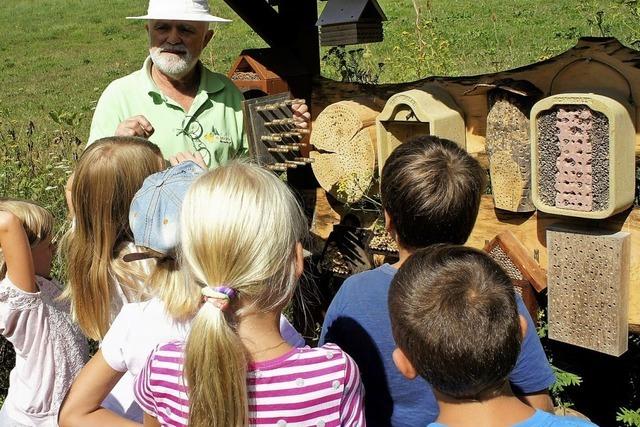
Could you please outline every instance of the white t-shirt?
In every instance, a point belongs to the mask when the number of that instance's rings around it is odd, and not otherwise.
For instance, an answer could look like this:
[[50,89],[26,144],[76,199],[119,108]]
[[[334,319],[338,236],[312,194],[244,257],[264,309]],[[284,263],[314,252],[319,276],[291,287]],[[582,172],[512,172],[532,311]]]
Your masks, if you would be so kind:
[[12,425],[16,424],[34,426],[57,426],[57,417],[60,406],[73,380],[88,358],[87,340],[71,319],[68,302],[58,300],[62,289],[56,284],[39,276],[35,278],[40,292],[28,293],[16,287],[7,277],[0,282],[0,332],[13,346],[16,352],[16,364],[10,375],[10,386],[3,408],[3,413],[12,420]]
[[[143,412],[134,399],[134,380],[138,373],[143,369],[152,350],[160,343],[176,340],[186,341],[189,331],[190,321],[182,322],[176,322],[167,313],[161,300],[156,297],[146,302],[125,304],[111,326],[101,344],[102,355],[109,366],[114,370],[126,373],[103,402],[103,407],[134,421],[142,422]],[[295,347],[303,347],[306,343],[301,336],[283,315],[280,321],[280,328],[283,338],[291,345]]]

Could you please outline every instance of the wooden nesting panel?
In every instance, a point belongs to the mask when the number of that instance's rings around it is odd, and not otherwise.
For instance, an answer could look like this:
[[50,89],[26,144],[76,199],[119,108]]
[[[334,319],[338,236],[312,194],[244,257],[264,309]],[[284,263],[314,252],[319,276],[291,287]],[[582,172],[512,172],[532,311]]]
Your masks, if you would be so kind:
[[243,109],[245,120],[245,131],[248,137],[250,158],[258,164],[275,171],[284,171],[304,166],[313,161],[303,155],[308,144],[304,141],[309,130],[297,128],[294,122],[291,107],[292,103],[304,103],[304,100],[292,100],[287,92],[276,95],[266,96],[243,101]]
[[548,260],[548,303],[549,337],[555,340],[590,349],[618,357],[628,349],[628,302],[630,271],[630,234],[626,232],[610,232],[591,229],[571,229],[566,227],[552,226],[547,230]]
[[489,159],[492,190],[495,207],[501,209],[516,212],[529,212],[534,211],[535,207],[531,198],[531,177],[530,132],[529,114],[532,102],[526,97],[517,95],[504,90],[497,89],[489,92],[489,111],[487,117],[486,142],[486,148]]

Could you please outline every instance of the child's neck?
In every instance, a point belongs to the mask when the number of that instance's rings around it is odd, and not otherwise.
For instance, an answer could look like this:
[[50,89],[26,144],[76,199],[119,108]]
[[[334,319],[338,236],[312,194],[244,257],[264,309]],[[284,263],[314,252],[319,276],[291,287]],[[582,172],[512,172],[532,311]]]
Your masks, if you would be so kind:
[[518,399],[512,392],[508,384],[497,396],[480,401],[463,401],[451,398],[435,391],[439,406],[440,414],[436,421],[448,427],[508,427],[526,420],[534,415],[535,410]]
[[398,245],[399,260],[395,263],[392,266],[397,269],[399,269],[403,264],[415,251],[410,249],[407,249],[399,245],[396,240],[397,247]]
[[266,313],[252,313],[241,317],[238,324],[237,331],[247,351],[247,355],[250,360],[254,362],[264,361],[273,359],[283,355],[292,349],[292,348],[280,334],[280,312],[270,312]]

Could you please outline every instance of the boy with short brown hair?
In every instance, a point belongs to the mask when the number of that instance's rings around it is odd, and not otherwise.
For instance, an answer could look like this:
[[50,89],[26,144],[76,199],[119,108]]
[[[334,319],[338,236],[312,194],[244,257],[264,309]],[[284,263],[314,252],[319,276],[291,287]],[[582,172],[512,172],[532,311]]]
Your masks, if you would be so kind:
[[[381,178],[381,194],[387,229],[399,247],[399,262],[393,265],[385,264],[375,269],[354,275],[346,280],[334,298],[327,312],[319,343],[334,342],[352,356],[358,364],[367,394],[365,401],[367,421],[370,426],[412,427],[425,425],[435,420],[438,414],[437,402],[427,383],[422,380],[408,381],[396,370],[391,356],[395,348],[387,305],[390,284],[399,267],[417,250],[438,243],[462,244],[466,241],[474,226],[485,185],[486,174],[475,159],[453,142],[432,136],[421,136],[409,140],[396,148],[385,163]],[[546,410],[554,408],[546,390],[556,381],[535,331],[535,326],[521,298],[517,297],[518,310],[528,322],[529,328],[523,341],[521,353],[509,379],[515,393],[528,404]]]
[[519,314],[513,287],[506,273],[486,254],[475,249],[451,245],[434,245],[415,252],[394,277],[389,292],[389,308],[393,333],[398,347],[394,352],[393,359],[400,372],[410,380],[420,375],[432,386],[441,411],[436,421],[429,427],[479,427],[594,426],[589,422],[572,417],[559,417],[530,407],[515,396],[509,383],[509,375],[515,365],[527,327],[527,320]]

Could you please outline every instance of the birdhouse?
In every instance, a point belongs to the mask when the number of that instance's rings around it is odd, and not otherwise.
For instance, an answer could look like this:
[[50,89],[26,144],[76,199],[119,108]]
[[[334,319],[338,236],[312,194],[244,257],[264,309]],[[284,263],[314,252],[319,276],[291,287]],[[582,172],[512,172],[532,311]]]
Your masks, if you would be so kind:
[[376,0],[328,0],[327,4],[320,16],[316,24],[320,29],[320,41],[322,46],[340,46],[367,43],[379,42],[383,40],[383,34],[382,21],[388,20],[382,9]]
[[427,85],[421,90],[416,89],[398,93],[390,97],[382,111],[376,119],[378,167],[380,174],[386,160],[394,149],[409,138],[418,135],[433,135],[451,140],[466,149],[466,128],[462,114],[452,98],[445,90],[435,85]]
[[549,96],[534,104],[531,113],[532,196],[535,207],[541,211],[554,214],[595,219],[604,219],[630,207],[634,201],[635,181],[635,130],[628,108],[618,101],[602,95],[590,93],[574,93]]
[[272,48],[250,49],[242,51],[227,75],[243,93],[247,99],[291,91],[290,86],[307,74],[299,63],[281,50]]

